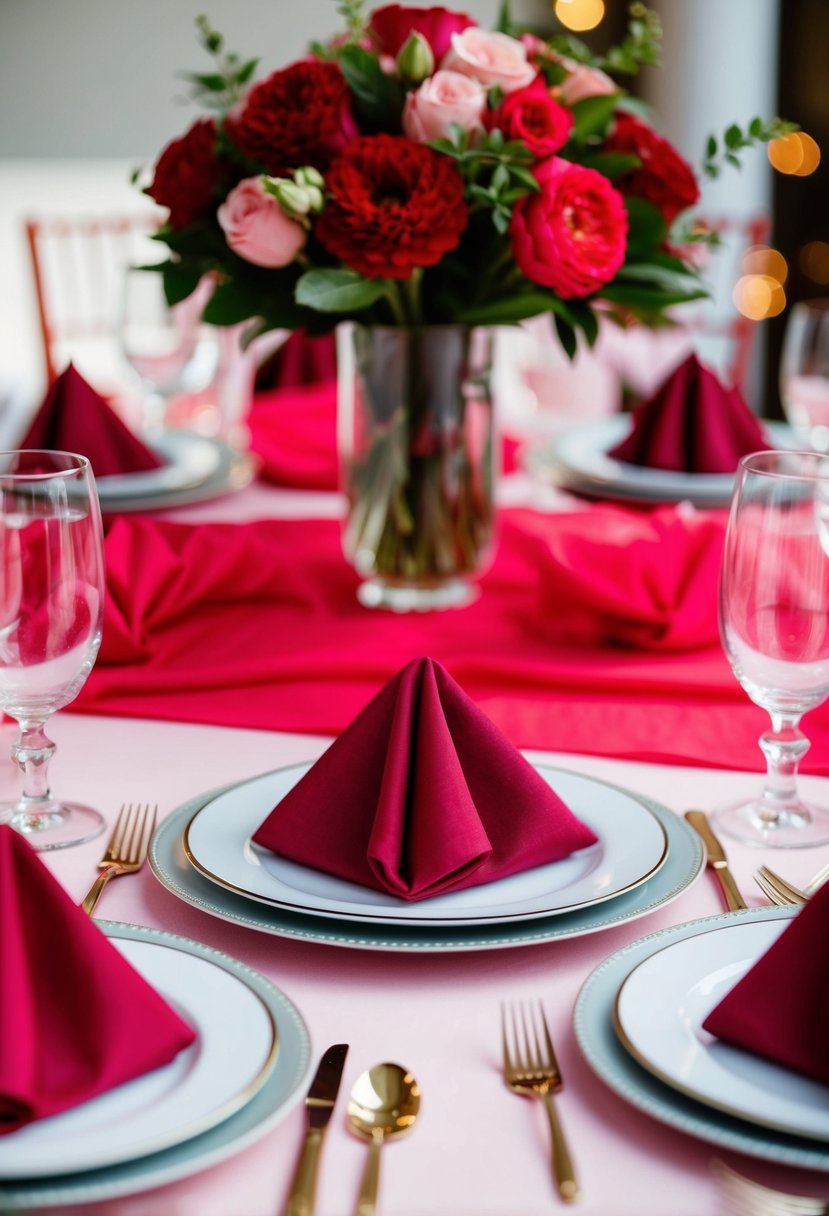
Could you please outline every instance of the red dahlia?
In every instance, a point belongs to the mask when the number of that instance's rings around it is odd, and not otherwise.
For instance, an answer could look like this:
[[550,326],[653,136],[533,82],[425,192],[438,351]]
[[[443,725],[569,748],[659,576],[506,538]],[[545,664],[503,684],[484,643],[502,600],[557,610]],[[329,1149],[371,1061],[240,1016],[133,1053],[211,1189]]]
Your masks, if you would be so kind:
[[424,145],[413,143],[404,137],[382,134],[358,138],[333,162],[325,180],[330,198],[315,227],[316,236],[329,252],[366,278],[407,279],[414,268],[435,265],[445,253],[456,247],[467,222],[463,181],[452,160]]
[[214,119],[203,119],[196,122],[184,135],[168,144],[161,154],[155,167],[153,181],[145,192],[159,204],[169,209],[169,224],[171,228],[180,229],[200,220],[215,207],[214,192],[220,170],[219,161],[215,153],[216,127]]
[[696,203],[700,196],[697,181],[691,168],[670,143],[634,116],[626,113],[617,113],[614,130],[605,142],[603,150],[609,153],[632,154],[641,160],[641,166],[618,178],[614,183],[623,194],[641,197],[654,204],[662,213],[665,223],[669,226],[680,212]]
[[225,125],[228,136],[239,151],[260,164],[271,174],[285,173],[304,165],[310,165],[322,170],[326,169],[331,160],[358,131],[350,109],[350,96],[340,68],[333,63],[305,60],[276,72],[252,88],[240,113],[227,116]]

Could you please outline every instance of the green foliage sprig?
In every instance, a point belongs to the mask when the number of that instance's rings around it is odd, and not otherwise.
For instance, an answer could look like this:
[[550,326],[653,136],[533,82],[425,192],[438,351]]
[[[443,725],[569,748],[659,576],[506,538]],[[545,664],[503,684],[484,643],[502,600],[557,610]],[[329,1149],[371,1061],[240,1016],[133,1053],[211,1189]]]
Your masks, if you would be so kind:
[[180,75],[190,83],[193,100],[206,108],[224,114],[240,100],[258,65],[258,58],[243,60],[236,53],[226,51],[222,35],[211,26],[206,16],[202,15],[196,19],[200,45],[215,61],[215,71],[208,73],[185,72]]
[[643,66],[661,66],[661,54],[662,28],[658,15],[638,0],[630,5],[628,28],[625,36],[619,44],[610,48],[606,55],[595,55],[585,43],[571,34],[557,34],[549,40],[554,50],[578,62],[615,74],[633,76],[637,75]]
[[728,127],[720,140],[713,134],[708,137],[703,170],[707,177],[714,178],[719,176],[724,162],[736,168],[741,168],[740,153],[745,149],[783,137],[798,130],[797,124],[778,118],[767,120],[755,116],[745,130],[735,123]]
[[470,147],[470,135],[454,124],[451,129],[453,139],[442,139],[431,141],[429,146],[453,159],[466,182],[468,194],[478,206],[491,209],[493,225],[501,236],[508,230],[514,204],[522,197],[540,189],[530,167],[534,158],[522,141],[507,141],[500,130],[494,129]]

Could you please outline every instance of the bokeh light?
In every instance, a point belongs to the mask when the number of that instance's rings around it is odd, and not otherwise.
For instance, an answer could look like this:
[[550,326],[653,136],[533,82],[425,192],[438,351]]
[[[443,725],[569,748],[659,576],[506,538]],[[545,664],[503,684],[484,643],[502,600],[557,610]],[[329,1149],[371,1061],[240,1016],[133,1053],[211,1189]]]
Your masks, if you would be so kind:
[[604,0],[555,0],[554,11],[557,18],[568,29],[581,32],[593,29],[600,24],[605,14],[605,7]]
[[784,289],[778,281],[770,275],[760,274],[749,274],[741,277],[736,284],[733,293],[733,300],[736,307],[741,314],[749,319],[758,321],[779,315],[786,307],[786,297]]
[[770,142],[768,146],[768,157],[773,167],[780,172],[788,175],[807,176],[815,172],[820,162],[821,156],[819,146],[811,136],[802,131],[792,133]]
[[829,243],[819,240],[807,243],[801,250],[799,256],[800,267],[804,274],[817,284],[824,285],[829,284]]
[[784,256],[777,250],[771,247],[763,245],[754,245],[749,248],[742,257],[741,266],[744,275],[765,275],[772,278],[782,285],[786,282],[788,275],[788,265]]

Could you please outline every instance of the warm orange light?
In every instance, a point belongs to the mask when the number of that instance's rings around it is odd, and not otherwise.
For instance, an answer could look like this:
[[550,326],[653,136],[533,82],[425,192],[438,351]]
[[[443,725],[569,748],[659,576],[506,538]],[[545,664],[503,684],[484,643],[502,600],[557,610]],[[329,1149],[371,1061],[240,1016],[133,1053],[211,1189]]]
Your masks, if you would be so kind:
[[817,169],[821,158],[820,148],[814,139],[805,132],[794,132],[790,134],[770,142],[768,146],[768,156],[773,167],[782,173],[791,175],[808,176]]
[[829,243],[820,240],[810,242],[801,249],[799,257],[799,264],[804,273],[813,281],[821,285],[829,284]]
[[734,304],[740,313],[751,320],[761,320],[776,316],[786,307],[786,296],[781,284],[769,275],[759,274],[749,274],[740,278],[735,286],[733,293]]
[[800,176],[807,176],[815,172],[820,162],[821,156],[819,145],[811,136],[804,132],[798,132],[798,136],[803,154],[802,162],[796,173]]
[[599,25],[605,14],[605,7],[604,0],[555,0],[554,9],[555,14],[559,21],[567,28],[574,31],[588,31]]
[[767,275],[781,284],[785,284],[788,274],[788,266],[786,260],[778,250],[767,246],[758,245],[749,247],[742,259],[741,268],[745,275]]

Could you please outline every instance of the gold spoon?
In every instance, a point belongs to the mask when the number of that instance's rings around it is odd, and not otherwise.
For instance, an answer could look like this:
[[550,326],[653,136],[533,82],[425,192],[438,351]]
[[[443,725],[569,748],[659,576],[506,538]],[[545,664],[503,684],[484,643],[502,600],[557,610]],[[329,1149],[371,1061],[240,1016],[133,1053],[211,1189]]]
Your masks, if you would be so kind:
[[384,1140],[404,1133],[414,1124],[420,1108],[420,1088],[411,1073],[394,1063],[383,1063],[360,1075],[354,1085],[350,1096],[347,1113],[349,1127],[358,1137],[370,1141],[370,1148],[363,1175],[356,1210],[356,1216],[375,1216],[379,1176],[380,1150]]

